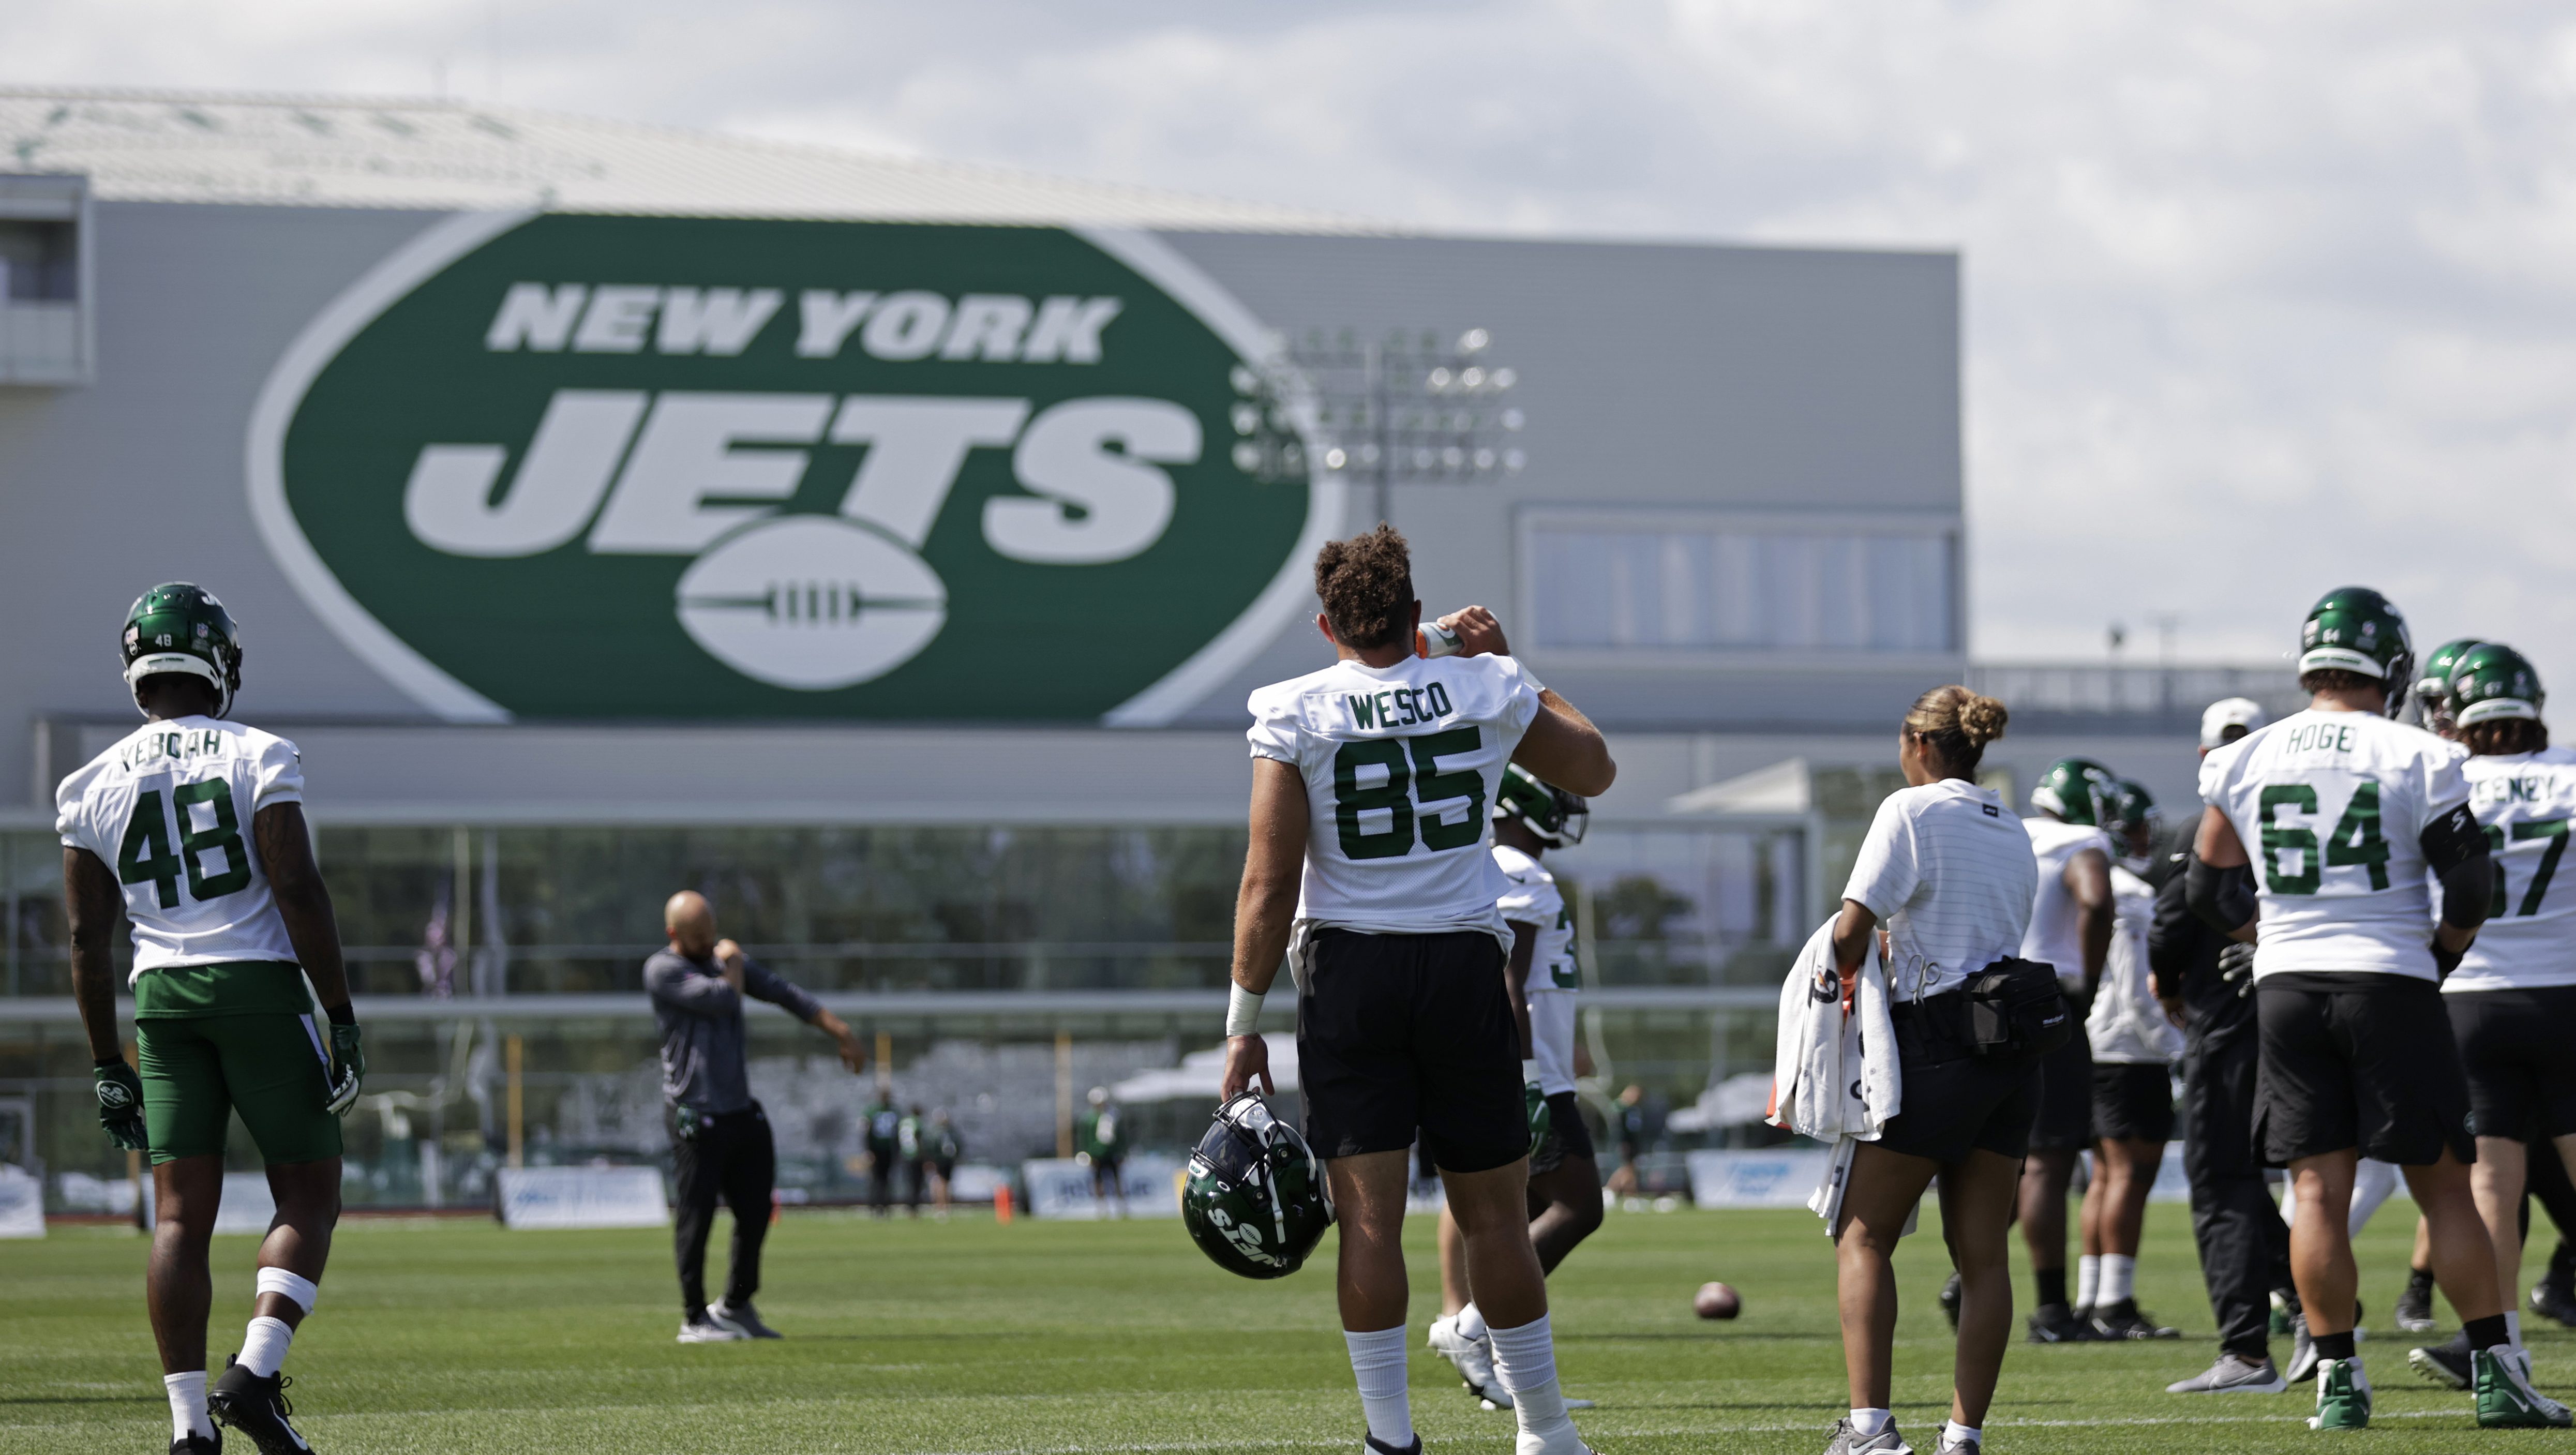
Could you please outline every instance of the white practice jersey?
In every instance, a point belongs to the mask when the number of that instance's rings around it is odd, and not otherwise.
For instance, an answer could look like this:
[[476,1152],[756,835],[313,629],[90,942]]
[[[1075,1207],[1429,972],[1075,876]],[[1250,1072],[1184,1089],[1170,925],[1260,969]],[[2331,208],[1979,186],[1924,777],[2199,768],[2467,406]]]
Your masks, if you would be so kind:
[[1959,988],[1969,976],[1996,961],[2018,955],[2028,927],[2036,868],[2028,839],[1995,792],[1957,779],[1899,790],[1881,803],[1860,849],[1842,897],[1863,904],[1886,926],[1891,940],[1890,989],[1897,999],[1919,999]]
[[2437,978],[2430,947],[2434,906],[2419,840],[2424,829],[2468,801],[2459,748],[2425,731],[2370,713],[2308,710],[2271,724],[2207,755],[2200,776],[2200,795],[2228,818],[2252,862],[2261,910],[2254,973],[2365,971]]
[[2086,1031],[2095,1063],[2130,1064],[2169,1064],[2183,1053],[2183,1035],[2155,997],[2147,943],[2155,905],[2155,890],[2134,872],[2114,862],[2109,874],[2115,909],[2114,929],[2100,985],[2087,1017]]
[[250,830],[258,808],[303,800],[300,754],[292,742],[257,729],[202,715],[146,724],[64,780],[57,791],[57,830],[64,845],[92,852],[120,880],[135,947],[134,977],[156,968],[240,961],[295,961],[295,956]]
[[[2472,756],[2461,763],[2473,813],[2484,828],[2497,868],[2497,887],[2488,918],[2456,970],[2444,983],[2445,992],[2576,985],[2576,867],[2561,864],[2572,818],[2576,818],[2576,750],[2553,747],[2529,754]],[[2428,886],[2428,895],[2438,916],[2439,889]]]
[[2036,816],[2021,821],[2035,859],[2036,881],[2030,919],[2019,953],[2022,959],[2053,965],[2063,986],[2081,988],[2085,981],[2079,907],[2064,882],[2065,869],[2076,856],[2087,849],[2101,850],[2107,858],[2117,858],[2117,849],[2105,830]]
[[1498,904],[1506,923],[1537,926],[1537,936],[1525,989],[1532,1025],[1532,1056],[1537,1062],[1542,1091],[1551,1095],[1574,1090],[1575,995],[1581,984],[1573,949],[1573,929],[1570,913],[1552,875],[1535,858],[1514,847],[1496,843],[1490,853],[1508,885]]
[[1504,767],[1539,710],[1540,684],[1509,656],[1406,658],[1389,668],[1371,668],[1352,659],[1257,691],[1249,698],[1251,754],[1296,765],[1308,788],[1311,824],[1297,917],[1315,928],[1333,927],[1372,933],[1424,934],[1466,930],[1488,931],[1508,951],[1511,939],[1497,905],[1508,886],[1487,849],[1490,811]]

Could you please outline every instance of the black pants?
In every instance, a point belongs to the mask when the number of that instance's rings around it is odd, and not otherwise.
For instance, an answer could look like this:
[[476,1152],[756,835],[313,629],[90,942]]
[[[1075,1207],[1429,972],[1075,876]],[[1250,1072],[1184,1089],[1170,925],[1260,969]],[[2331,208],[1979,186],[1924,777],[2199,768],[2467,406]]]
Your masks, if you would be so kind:
[[770,1221],[775,1170],[774,1140],[764,1114],[757,1103],[745,1110],[701,1118],[694,1137],[673,1137],[678,1206],[675,1210],[675,1252],[685,1311],[694,1320],[705,1311],[704,1269],[705,1255],[719,1199],[732,1213],[734,1222],[725,1303],[737,1307],[750,1301],[760,1285],[760,1254]]
[[2266,1185],[2261,1157],[2252,1137],[2259,1049],[2255,1004],[2240,998],[2207,1016],[2195,1005],[2187,1029],[2182,1127],[2195,1237],[2222,1350],[2251,1359],[2266,1358],[2269,1296],[2273,1289],[2291,1287],[2288,1231]]
[[870,1203],[877,1216],[887,1216],[895,1193],[897,1170],[896,1150],[893,1144],[871,1142],[869,1147],[870,1169]]

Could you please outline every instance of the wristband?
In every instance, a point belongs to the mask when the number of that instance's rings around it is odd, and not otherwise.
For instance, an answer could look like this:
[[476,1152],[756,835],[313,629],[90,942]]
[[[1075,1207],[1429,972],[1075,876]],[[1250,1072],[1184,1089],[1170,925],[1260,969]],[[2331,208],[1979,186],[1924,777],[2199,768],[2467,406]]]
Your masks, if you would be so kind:
[[1534,1058],[1524,1058],[1521,1062],[1521,1074],[1525,1085],[1537,1084],[1542,1080],[1538,1061]]
[[1256,1033],[1264,996],[1249,990],[1238,983],[1230,984],[1229,1000],[1225,1024],[1225,1034],[1229,1037],[1248,1036]]

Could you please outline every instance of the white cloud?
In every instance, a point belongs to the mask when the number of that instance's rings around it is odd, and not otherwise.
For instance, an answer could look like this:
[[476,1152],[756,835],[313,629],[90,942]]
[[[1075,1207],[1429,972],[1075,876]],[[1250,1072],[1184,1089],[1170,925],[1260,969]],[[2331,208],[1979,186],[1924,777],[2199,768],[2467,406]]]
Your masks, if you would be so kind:
[[22,0],[0,77],[16,81],[426,91],[439,61],[452,87],[499,101],[977,160],[1476,230],[1961,247],[1965,256],[1976,645],[1988,655],[2096,655],[2104,623],[2176,612],[2186,655],[2274,658],[2308,598],[2347,579],[2382,583],[2430,641],[2473,628],[2523,641],[2558,680],[2576,674],[2576,597],[2560,586],[2576,559],[2576,151],[2576,20],[2537,2],[2431,7],[2380,0],[2253,7],[2199,3],[1890,0],[1869,7],[1732,0],[1240,7],[1139,0],[1081,7],[975,0],[918,8],[756,0],[715,8],[658,0],[508,10],[488,0],[407,0],[362,7],[250,0],[212,9],[165,0]]

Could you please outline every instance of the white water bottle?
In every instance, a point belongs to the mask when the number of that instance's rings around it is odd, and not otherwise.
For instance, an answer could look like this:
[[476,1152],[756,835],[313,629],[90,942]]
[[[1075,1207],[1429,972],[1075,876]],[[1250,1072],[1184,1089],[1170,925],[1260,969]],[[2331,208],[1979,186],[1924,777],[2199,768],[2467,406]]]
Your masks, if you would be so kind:
[[1462,650],[1462,642],[1456,633],[1436,622],[1425,622],[1417,632],[1417,658],[1434,658],[1460,654]]

